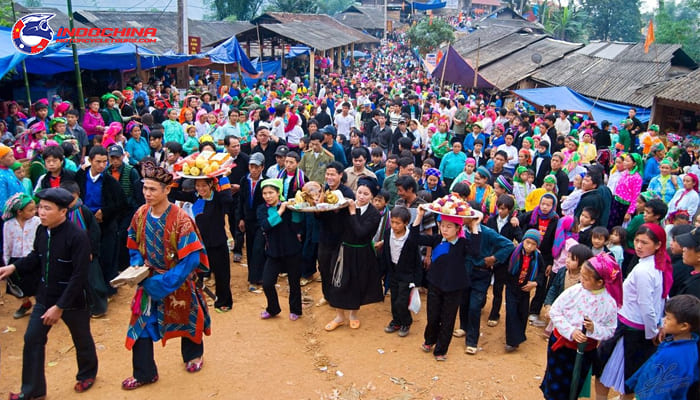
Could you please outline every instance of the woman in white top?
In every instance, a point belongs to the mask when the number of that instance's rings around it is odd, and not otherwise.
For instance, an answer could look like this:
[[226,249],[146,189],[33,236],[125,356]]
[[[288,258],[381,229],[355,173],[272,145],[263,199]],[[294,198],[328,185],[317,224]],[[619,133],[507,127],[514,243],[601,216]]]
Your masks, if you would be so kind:
[[614,193],[623,171],[626,169],[623,161],[624,157],[621,155],[617,155],[614,160],[614,166],[610,173],[607,185],[611,192]]
[[275,107],[274,120],[273,118],[272,124],[271,133],[281,139],[287,140],[287,136],[285,132],[286,125],[286,112],[287,108],[286,104],[278,103]]
[[668,216],[670,217],[674,216],[677,211],[683,210],[687,211],[688,215],[693,216],[696,214],[700,200],[700,196],[698,194],[698,177],[692,173],[687,173],[683,178],[683,188],[677,191],[668,204]]
[[611,387],[623,395],[622,399],[634,399],[634,394],[631,389],[625,385],[625,381],[630,378],[655,351],[655,344],[663,336],[662,321],[665,302],[672,283],[672,267],[666,249],[666,235],[662,227],[657,224],[644,224],[638,229],[634,241],[635,252],[639,260],[626,278],[623,285],[623,303],[618,312],[618,326],[613,337],[600,344],[598,351],[598,359],[593,371],[596,378],[596,398],[606,398]]

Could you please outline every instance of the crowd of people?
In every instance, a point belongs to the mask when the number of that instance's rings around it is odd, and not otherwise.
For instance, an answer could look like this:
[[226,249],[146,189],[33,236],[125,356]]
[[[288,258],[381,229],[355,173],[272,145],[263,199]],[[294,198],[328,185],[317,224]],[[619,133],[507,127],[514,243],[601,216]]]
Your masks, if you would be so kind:
[[[117,291],[108,283],[129,265],[147,265],[151,271],[135,293],[126,344],[133,354],[133,375],[121,383],[127,390],[158,381],[152,342],[181,336],[186,371],[195,372],[203,367],[203,336],[211,332],[202,279],[214,275],[216,311],[231,311],[230,257],[239,264],[245,248],[250,291],[263,291],[268,305],[259,317],[265,321],[282,313],[275,285],[281,273],[289,281],[289,319],[294,322],[303,315],[301,287],[320,279],[324,303],[336,309],[336,317],[323,327],[330,332],[344,326],[360,329],[360,307],[391,297],[391,315],[384,331],[408,337],[413,319],[407,307],[416,288],[427,292],[427,323],[420,348],[444,362],[453,337],[464,338],[466,355],[479,352],[481,310],[489,306],[488,328],[499,327],[505,288],[505,353],[517,352],[531,324],[548,336],[547,367],[541,387],[546,399],[568,399],[572,390],[579,394],[592,368],[597,399],[604,399],[611,387],[626,398],[698,399],[698,336],[700,325],[700,229],[697,147],[693,137],[683,138],[638,120],[634,107],[623,121],[599,121],[549,105],[537,110],[522,102],[506,105],[501,98],[460,87],[436,88],[400,35],[339,73],[328,71],[311,84],[307,77],[268,77],[249,89],[235,82],[217,87],[208,73],[193,83],[184,100],[171,82],[133,80],[129,87],[88,99],[84,114],[58,96],[26,106],[7,101],[0,129],[0,201],[4,204],[1,278],[7,279],[8,291],[23,301],[14,318],[31,314],[23,354],[22,391],[12,399],[40,398],[46,394],[43,359],[47,330],[61,318],[69,326],[78,356],[77,393],[93,386],[98,364],[88,322],[107,313],[107,299]],[[224,177],[183,180],[174,172],[184,156],[207,150],[228,153],[234,164]],[[289,201],[308,185],[341,192],[349,207],[332,212],[298,213]],[[426,212],[424,205],[449,195],[470,203],[478,218],[465,219]],[[673,369],[674,379],[653,379],[659,368]],[[489,287],[494,300],[487,306]],[[582,357],[582,369],[573,368]]]

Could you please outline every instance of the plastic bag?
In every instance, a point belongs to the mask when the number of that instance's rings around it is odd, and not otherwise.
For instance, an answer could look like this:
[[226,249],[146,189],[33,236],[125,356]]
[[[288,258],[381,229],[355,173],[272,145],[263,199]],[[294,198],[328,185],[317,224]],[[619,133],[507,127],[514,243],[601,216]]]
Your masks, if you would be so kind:
[[419,291],[417,287],[413,287],[411,290],[409,297],[409,302],[408,309],[414,313],[414,314],[418,314],[421,308],[421,302],[420,295]]

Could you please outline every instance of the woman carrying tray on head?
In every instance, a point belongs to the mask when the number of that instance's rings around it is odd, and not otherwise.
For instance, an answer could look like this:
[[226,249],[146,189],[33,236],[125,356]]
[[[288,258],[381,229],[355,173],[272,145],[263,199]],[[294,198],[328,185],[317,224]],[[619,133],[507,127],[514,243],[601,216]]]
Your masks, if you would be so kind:
[[360,328],[360,323],[357,313],[362,305],[383,301],[383,296],[380,272],[372,243],[372,239],[381,220],[380,214],[370,203],[379,190],[379,185],[375,179],[363,177],[358,180],[358,187],[355,194],[356,200],[349,200],[348,212],[342,224],[346,228],[342,235],[342,245],[339,260],[332,268],[331,280],[326,297],[329,304],[336,309],[336,317],[324,327],[328,331],[332,331],[346,322],[345,310],[349,310],[349,326],[353,329]]
[[230,262],[224,221],[233,203],[228,177],[223,176],[218,178],[195,179],[195,192],[186,192],[182,191],[178,180],[173,183],[170,196],[173,200],[186,201],[193,204],[191,210],[200,233],[209,259],[211,271],[214,273],[216,281],[216,300],[214,306],[217,311],[224,312],[231,310],[233,301],[230,286]]

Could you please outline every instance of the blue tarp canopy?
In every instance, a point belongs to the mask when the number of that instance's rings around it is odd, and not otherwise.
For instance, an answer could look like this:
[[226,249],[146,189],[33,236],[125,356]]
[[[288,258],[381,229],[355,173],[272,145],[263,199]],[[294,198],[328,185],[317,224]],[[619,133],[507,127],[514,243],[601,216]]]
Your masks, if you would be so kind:
[[414,10],[418,10],[423,11],[437,9],[446,7],[447,2],[442,2],[439,0],[431,0],[425,3],[414,2],[412,3],[412,7]]
[[636,117],[642,122],[648,122],[651,114],[651,110],[647,108],[641,108],[604,101],[595,101],[576,92],[567,87],[550,87],[546,88],[515,90],[512,92],[532,105],[541,106],[545,104],[556,104],[557,109],[561,110],[565,109],[571,112],[586,113],[590,113],[595,121],[599,122],[606,120],[614,125],[618,125],[623,119],[627,118],[629,108],[635,108],[637,111]]
[[24,60],[40,59],[48,53],[54,52],[59,50],[66,45],[62,43],[52,43],[43,53],[36,55],[29,55],[19,52],[14,46],[11,39],[11,28],[5,27],[0,27],[0,78],[2,77],[17,66]]
[[306,46],[291,46],[288,53],[286,55],[285,53],[285,58],[293,58],[297,57],[301,55],[305,55],[309,54],[310,50],[310,48]]
[[[141,68],[146,69],[167,65],[176,64],[196,57],[195,56],[181,55],[158,55],[148,49],[129,43],[111,45],[78,50],[78,57],[81,70],[112,70],[116,69],[123,70],[136,69],[136,55],[138,51],[141,63]],[[27,71],[31,73],[47,75],[74,70],[72,50],[65,48],[53,54],[45,55],[40,58],[26,60]]]
[[477,75],[477,88],[492,88],[495,86],[478,74],[467,61],[462,58],[452,46],[448,46],[446,54],[442,57],[440,61],[432,72],[433,78],[438,82],[444,79],[444,81],[460,85],[465,88],[474,87],[474,76]]
[[251,88],[255,86],[259,79],[267,77],[271,75],[282,76],[282,72],[281,61],[277,60],[269,61],[264,61],[260,64],[257,60],[251,61],[258,73],[257,75],[250,76],[248,75],[244,76],[244,81],[247,87]]
[[227,64],[232,64],[236,63],[240,65],[241,69],[249,74],[254,75],[258,73],[245,53],[234,35],[232,37],[205,53],[204,56],[209,57],[212,63]]

